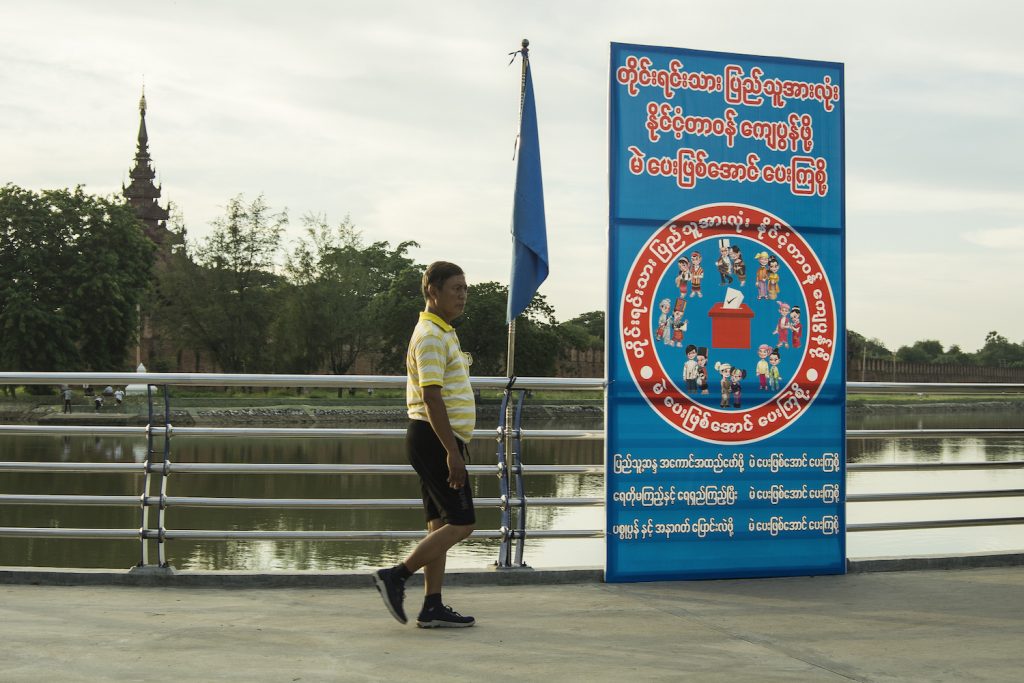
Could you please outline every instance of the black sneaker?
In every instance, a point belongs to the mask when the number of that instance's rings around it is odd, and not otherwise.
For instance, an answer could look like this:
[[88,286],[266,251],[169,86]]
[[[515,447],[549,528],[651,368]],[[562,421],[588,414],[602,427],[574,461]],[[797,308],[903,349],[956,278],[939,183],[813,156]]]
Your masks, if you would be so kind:
[[383,568],[373,573],[373,581],[391,615],[403,625],[408,622],[403,606],[405,587],[405,582],[395,577],[391,568]]
[[453,610],[449,606],[443,605],[439,607],[424,608],[420,613],[417,619],[417,626],[421,628],[457,628],[474,626],[475,620],[472,616],[464,616]]

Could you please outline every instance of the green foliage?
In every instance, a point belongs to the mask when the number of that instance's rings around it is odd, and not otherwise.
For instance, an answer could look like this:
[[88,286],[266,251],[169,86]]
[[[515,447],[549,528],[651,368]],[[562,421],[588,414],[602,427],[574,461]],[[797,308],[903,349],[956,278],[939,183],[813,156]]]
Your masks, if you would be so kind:
[[558,325],[558,333],[562,337],[565,347],[581,351],[604,349],[605,317],[603,311],[590,311]]
[[852,330],[847,330],[847,341],[848,357],[859,363],[862,357],[870,359],[892,359],[892,352],[888,350],[880,340],[876,339],[867,339],[862,335]]
[[847,334],[849,363],[859,364],[863,352],[868,359],[879,359],[892,360],[894,355],[897,361],[920,364],[973,365],[993,367],[1024,367],[1024,343],[1014,343],[995,331],[989,332],[983,347],[974,353],[965,352],[957,345],[952,345],[947,349],[943,349],[941,342],[934,340],[922,340],[908,346],[902,346],[894,353],[887,350],[878,339],[868,340],[850,329]]
[[898,349],[896,353],[896,359],[903,362],[918,363],[938,363],[943,356],[943,348],[940,342],[933,340],[916,341],[912,346],[903,346]]
[[[472,373],[477,376],[501,376],[506,374],[507,337],[508,329],[505,323],[508,287],[493,281],[470,286],[465,314],[455,322],[462,348],[472,354],[474,361]],[[558,331],[554,311],[547,303],[543,295],[537,294],[516,322],[514,373],[520,376],[553,376],[565,341]]]
[[9,184],[0,188],[0,366],[12,370],[85,370],[120,371],[138,332],[137,308],[150,284],[150,276],[155,250],[132,211],[122,200],[86,194],[81,188],[35,192]]
[[999,367],[1024,367],[1024,343],[1020,344],[1010,342],[1007,338],[995,331],[991,331],[986,336],[984,346],[974,355],[979,365]]
[[277,358],[281,368],[290,372],[315,372],[325,366],[333,374],[346,374],[361,354],[382,346],[387,332],[393,331],[395,317],[400,317],[405,336],[415,323],[417,310],[422,306],[413,298],[412,308],[404,302],[411,297],[407,285],[414,281],[418,293],[420,272],[406,253],[416,242],[402,242],[393,249],[384,241],[364,246],[360,234],[347,218],[333,231],[322,216],[305,216],[306,233],[286,259],[285,269],[289,284],[273,336],[278,346]]
[[375,299],[371,308],[374,327],[379,337],[380,364],[376,371],[388,374],[405,374],[406,352],[410,334],[418,319],[418,314],[424,307],[421,285],[425,265],[413,264],[396,273],[386,289]]
[[284,213],[273,213],[261,195],[247,205],[240,194],[228,202],[225,216],[214,221],[212,234],[197,245],[192,253],[186,248],[173,253],[159,279],[161,307],[157,318],[165,331],[183,347],[189,346],[209,351],[222,370],[229,373],[266,371],[271,363],[268,343],[281,288],[281,278],[273,273],[273,265],[287,217]]

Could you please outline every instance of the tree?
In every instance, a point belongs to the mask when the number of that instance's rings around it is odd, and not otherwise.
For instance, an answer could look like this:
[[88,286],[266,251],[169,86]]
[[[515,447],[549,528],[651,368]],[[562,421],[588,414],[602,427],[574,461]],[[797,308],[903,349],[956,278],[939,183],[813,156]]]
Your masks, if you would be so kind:
[[[408,280],[406,273],[414,271],[418,282],[419,273],[406,252],[418,244],[410,241],[400,243],[393,250],[386,241],[363,245],[361,234],[347,218],[332,231],[322,216],[305,216],[306,234],[286,260],[285,270],[291,286],[275,337],[285,350],[281,359],[296,371],[315,371],[324,367],[333,374],[346,374],[360,355],[381,347],[384,336],[380,327],[388,327],[394,295],[393,283]],[[406,327],[406,335],[416,321],[414,314]]]
[[379,336],[378,345],[380,365],[378,371],[384,373],[404,374],[406,370],[406,352],[411,332],[417,321],[419,312],[424,309],[424,301],[422,293],[422,277],[426,266],[412,263],[396,273],[386,289],[375,299],[371,308],[376,330]]
[[935,340],[925,340],[916,342],[910,346],[903,346],[898,349],[896,353],[897,360],[910,363],[918,363],[931,364],[939,362],[943,356],[943,348],[940,342]]
[[[500,376],[506,373],[505,357],[507,353],[507,326],[505,322],[508,292],[508,287],[493,281],[470,286],[466,312],[455,324],[462,348],[473,355],[472,374],[476,376]],[[515,374],[522,376],[550,376],[554,375],[564,342],[556,330],[557,324],[553,309],[548,305],[544,296],[537,294],[516,322]]]
[[137,338],[138,326],[137,307],[151,283],[154,248],[131,209],[122,200],[86,194],[81,187],[35,192],[10,184],[0,187],[0,365],[11,370],[63,371],[90,370],[113,371],[123,369],[125,358]]
[[860,363],[862,358],[892,360],[892,352],[879,340],[875,338],[869,339],[858,333],[852,330],[847,330],[847,346],[848,362],[856,364]]
[[1010,341],[1004,336],[995,331],[990,331],[986,336],[984,345],[975,355],[978,365],[998,367],[1024,367],[1024,344],[1016,344]]
[[975,360],[972,354],[967,353],[961,350],[959,346],[954,344],[949,347],[937,361],[938,362],[944,364],[969,365],[975,364]]
[[563,346],[581,351],[594,350],[603,350],[605,338],[604,320],[604,311],[590,311],[558,325],[558,332],[564,342]]
[[186,248],[172,255],[159,281],[161,310],[158,319],[168,334],[180,344],[209,351],[223,372],[257,372],[269,369],[270,363],[268,342],[282,281],[273,271],[282,231],[288,220],[284,212],[274,213],[261,195],[247,205],[240,194],[228,201],[225,216],[214,220],[211,235],[193,247],[186,241]]

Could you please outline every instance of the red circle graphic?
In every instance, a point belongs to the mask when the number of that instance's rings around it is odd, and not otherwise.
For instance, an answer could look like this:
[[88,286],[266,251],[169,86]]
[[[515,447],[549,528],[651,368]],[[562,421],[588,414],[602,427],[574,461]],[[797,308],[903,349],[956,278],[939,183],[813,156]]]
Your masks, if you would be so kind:
[[[780,431],[799,418],[817,397],[830,369],[837,340],[835,301],[831,286],[820,260],[800,234],[776,216],[755,207],[737,204],[713,204],[694,208],[673,218],[655,232],[637,255],[624,284],[621,302],[619,338],[629,372],[640,393],[655,412],[675,429],[703,441],[727,444],[747,443],[760,440]],[[807,306],[806,343],[798,367],[787,383],[765,403],[745,410],[721,410],[699,403],[680,390],[662,364],[655,349],[652,320],[658,284],[683,250],[706,238],[738,236],[759,242],[779,255],[795,276]]]

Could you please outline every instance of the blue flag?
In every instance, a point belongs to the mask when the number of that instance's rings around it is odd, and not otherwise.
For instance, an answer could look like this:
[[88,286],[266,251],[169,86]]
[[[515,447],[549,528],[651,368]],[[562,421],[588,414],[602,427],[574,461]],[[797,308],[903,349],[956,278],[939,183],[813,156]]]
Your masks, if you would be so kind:
[[526,309],[542,282],[547,278],[549,270],[541,168],[536,112],[530,67],[527,61],[525,80],[525,88],[521,121],[512,225],[514,247],[507,313],[507,322],[511,322]]

